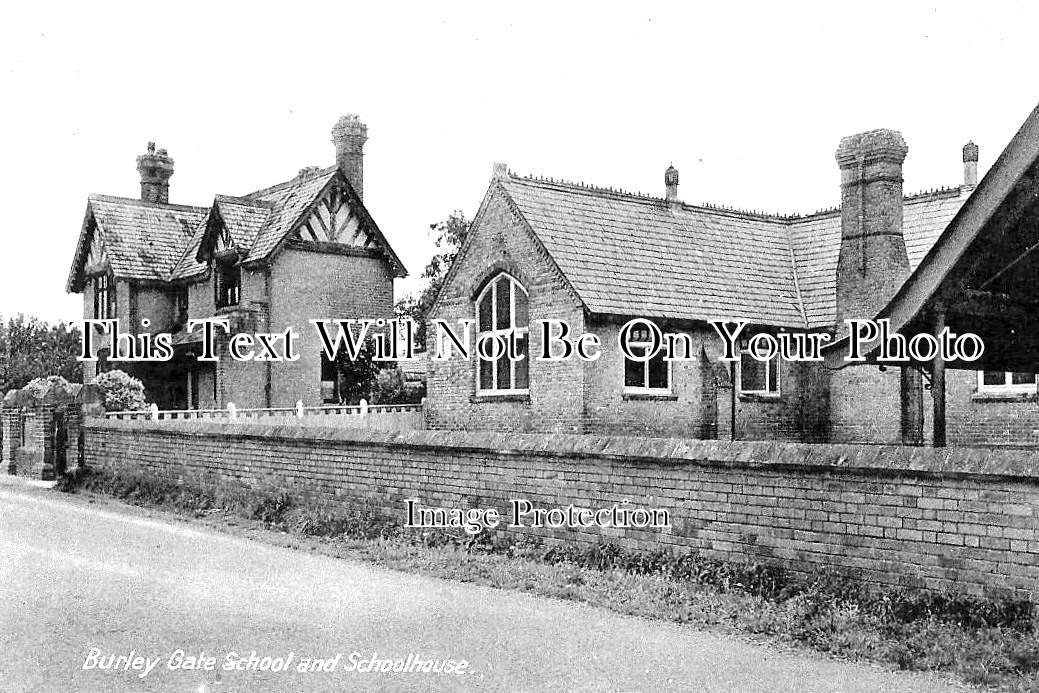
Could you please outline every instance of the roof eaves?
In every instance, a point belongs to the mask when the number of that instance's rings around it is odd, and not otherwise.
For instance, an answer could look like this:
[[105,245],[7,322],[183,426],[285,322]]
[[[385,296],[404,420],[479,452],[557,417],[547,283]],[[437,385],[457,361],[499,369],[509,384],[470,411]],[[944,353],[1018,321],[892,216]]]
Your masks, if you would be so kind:
[[82,267],[89,244],[86,239],[88,233],[90,222],[94,217],[91,205],[90,197],[88,195],[88,199],[72,265],[66,284],[66,293],[79,293],[82,289]]
[[396,267],[398,273],[396,276],[400,279],[406,277],[408,273],[406,268],[367,209],[359,195],[356,192],[347,178],[337,169],[335,175],[331,180],[340,180],[345,187],[352,199],[356,201],[359,210],[363,215],[376,235],[377,239],[385,252],[392,265]]

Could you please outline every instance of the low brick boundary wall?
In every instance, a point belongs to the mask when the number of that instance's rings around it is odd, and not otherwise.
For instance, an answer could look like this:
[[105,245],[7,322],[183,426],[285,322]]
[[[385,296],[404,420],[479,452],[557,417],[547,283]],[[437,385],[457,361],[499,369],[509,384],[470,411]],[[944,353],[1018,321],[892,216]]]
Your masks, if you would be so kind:
[[668,509],[672,523],[670,529],[525,529],[548,539],[590,544],[608,541],[633,549],[699,550],[716,559],[767,562],[809,575],[830,566],[853,578],[879,585],[949,590],[993,596],[1039,598],[1039,455],[1034,451],[997,449],[944,449],[581,436],[422,431],[393,432],[361,429],[88,419],[85,423],[85,464],[114,470],[141,469],[174,480],[207,476],[233,483],[276,485],[302,498],[324,499],[349,508],[373,507],[404,522],[406,498],[417,497],[425,507],[495,507],[505,515],[511,498],[527,498],[536,506],[604,508],[626,501],[637,507]]

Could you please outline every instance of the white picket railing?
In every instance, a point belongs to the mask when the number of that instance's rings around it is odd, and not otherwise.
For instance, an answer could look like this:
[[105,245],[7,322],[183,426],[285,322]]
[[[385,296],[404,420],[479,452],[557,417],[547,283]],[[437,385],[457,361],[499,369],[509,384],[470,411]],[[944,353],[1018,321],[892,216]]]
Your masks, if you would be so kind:
[[364,400],[357,406],[328,406],[306,407],[300,402],[293,408],[239,408],[232,402],[225,408],[217,409],[160,410],[154,404],[147,410],[105,412],[105,418],[120,420],[144,420],[161,421],[184,420],[230,421],[238,423],[294,423],[335,425],[339,422],[348,425],[355,425],[368,417],[407,420],[422,416],[423,404],[370,405]]

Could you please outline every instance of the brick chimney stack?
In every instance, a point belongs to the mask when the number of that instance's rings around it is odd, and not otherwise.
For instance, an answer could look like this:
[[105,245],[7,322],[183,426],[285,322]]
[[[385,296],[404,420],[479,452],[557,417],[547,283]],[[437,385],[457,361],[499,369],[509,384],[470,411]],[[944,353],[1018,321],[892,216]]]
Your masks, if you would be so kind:
[[679,202],[678,194],[679,174],[672,164],[665,170],[665,199],[670,203],[675,204]]
[[341,117],[332,130],[332,141],[336,149],[336,165],[343,173],[359,197],[363,197],[363,147],[367,139],[367,126],[361,122],[357,114],[349,114]]
[[166,204],[169,200],[169,179],[174,173],[174,162],[169,156],[165,149],[156,150],[154,141],[147,144],[147,153],[137,157],[137,169],[141,178],[141,200]]
[[964,186],[975,186],[977,183],[977,165],[979,153],[979,148],[972,140],[962,147],[962,156],[964,168]]
[[841,210],[841,242],[837,272],[837,326],[843,327],[843,321],[850,318],[871,319],[885,305],[909,275],[909,265],[903,233],[903,189],[902,166],[908,149],[899,131],[881,129],[842,138],[835,156],[841,172],[842,205]]

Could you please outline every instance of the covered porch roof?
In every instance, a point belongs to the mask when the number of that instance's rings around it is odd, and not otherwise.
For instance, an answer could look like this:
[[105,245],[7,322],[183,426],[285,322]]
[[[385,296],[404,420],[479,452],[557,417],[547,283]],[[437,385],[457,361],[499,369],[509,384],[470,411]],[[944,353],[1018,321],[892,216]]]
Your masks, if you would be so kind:
[[[1030,115],[911,276],[876,317],[889,320],[891,330],[910,337],[919,333],[934,333],[937,325],[943,324],[956,334],[971,332],[981,337],[986,349],[980,361],[947,361],[946,368],[955,369],[1039,372],[1039,106]],[[844,360],[848,347],[846,338],[827,349],[827,364],[838,369],[852,364]],[[876,362],[878,344],[872,345],[866,361]]]

